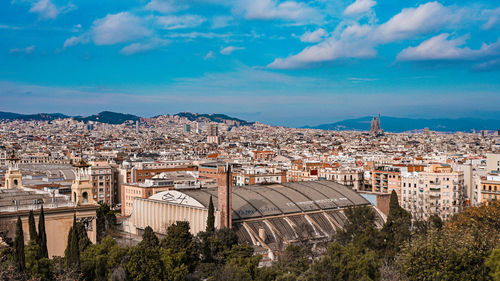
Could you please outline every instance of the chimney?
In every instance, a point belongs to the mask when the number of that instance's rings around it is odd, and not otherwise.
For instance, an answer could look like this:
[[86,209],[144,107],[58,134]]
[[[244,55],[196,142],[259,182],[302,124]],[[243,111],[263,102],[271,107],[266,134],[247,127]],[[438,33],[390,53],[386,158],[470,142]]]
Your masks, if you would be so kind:
[[232,228],[232,184],[231,167],[228,163],[224,170],[225,179],[221,179],[218,183],[218,206],[220,222],[219,223],[219,228]]

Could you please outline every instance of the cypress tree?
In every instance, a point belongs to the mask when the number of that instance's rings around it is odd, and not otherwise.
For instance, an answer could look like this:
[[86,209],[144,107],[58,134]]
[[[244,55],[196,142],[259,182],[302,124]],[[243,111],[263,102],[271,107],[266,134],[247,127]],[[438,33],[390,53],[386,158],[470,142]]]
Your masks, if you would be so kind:
[[68,234],[67,241],[67,245],[65,250],[65,254],[66,262],[67,267],[70,267],[71,256],[72,248],[71,248],[73,244],[72,241],[73,235],[73,226],[71,226]]
[[42,257],[48,258],[47,239],[45,227],[45,222],[43,205],[42,205],[39,217],[38,231],[39,243]]
[[65,252],[67,265],[70,269],[74,267],[79,268],[80,264],[79,238],[78,231],[78,227],[76,221],[76,213],[74,216],[73,225],[70,229],[70,231],[68,235],[68,243],[67,248]]
[[29,228],[30,240],[33,240],[38,242],[38,236],[35,223],[34,214],[32,210],[30,210],[29,215]]
[[18,216],[17,224],[16,229],[16,233],[14,245],[15,249],[15,260],[17,267],[18,270],[23,271],[25,270],[25,262],[24,241],[24,235],[22,226],[22,222],[20,216]]
[[396,193],[393,189],[391,196],[389,205],[390,207],[389,214],[385,223],[382,229],[382,233],[384,234],[385,238],[385,252],[386,258],[393,259],[400,250],[402,244],[410,238],[411,220],[411,214],[399,205],[398,198]]
[[213,232],[215,229],[215,225],[214,227],[215,221],[215,214],[214,206],[212,198],[212,196],[210,196],[210,198],[208,210],[208,214],[206,230],[208,232]]
[[401,207],[400,207],[397,194],[395,190],[392,190],[389,205],[389,216],[394,216],[398,217],[401,212]]

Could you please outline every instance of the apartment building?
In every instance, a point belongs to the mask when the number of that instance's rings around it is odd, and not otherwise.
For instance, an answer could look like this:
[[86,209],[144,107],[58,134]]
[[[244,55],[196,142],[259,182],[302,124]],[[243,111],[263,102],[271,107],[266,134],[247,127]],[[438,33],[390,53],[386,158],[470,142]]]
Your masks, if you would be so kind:
[[291,169],[287,171],[287,182],[295,182],[310,181],[319,180],[320,176],[319,175],[319,170],[330,167],[332,166],[328,163],[320,162],[305,162],[301,160],[292,161]]
[[365,190],[364,177],[364,170],[348,169],[336,169],[329,167],[320,169],[319,174],[320,179],[324,179],[336,182],[349,187],[354,190]]
[[90,181],[92,188],[92,195],[95,202],[101,203],[105,203],[110,206],[113,206],[115,203],[115,197],[118,195],[116,190],[115,179],[112,167],[108,163],[107,161],[99,161],[97,162],[91,162],[90,173]]
[[496,173],[494,173],[488,174],[485,178],[481,179],[481,190],[480,201],[482,205],[488,205],[493,201],[500,200],[500,172]]
[[0,147],[0,166],[4,166],[8,163],[6,163],[7,155],[7,151],[5,147],[1,146]]
[[269,160],[273,159],[276,155],[276,153],[272,151],[266,150],[255,150],[257,151],[253,151],[253,159],[256,161],[265,160]]
[[486,166],[487,172],[496,171],[500,172],[500,153],[487,153]]
[[395,190],[399,199],[401,194],[401,169],[391,166],[381,166],[371,171],[372,188],[372,192],[391,193]]
[[233,182],[236,186],[245,186],[257,184],[268,184],[283,183],[287,182],[287,178],[286,171],[284,170],[274,168],[262,167],[249,167],[247,168],[236,169],[232,172]]
[[449,165],[433,164],[428,167],[425,171],[420,172],[404,173],[401,177],[401,206],[411,213],[414,219],[428,219],[430,215],[435,214],[439,216],[443,219],[449,218],[459,212],[463,211],[465,204],[465,198],[464,175],[463,171],[453,171]]

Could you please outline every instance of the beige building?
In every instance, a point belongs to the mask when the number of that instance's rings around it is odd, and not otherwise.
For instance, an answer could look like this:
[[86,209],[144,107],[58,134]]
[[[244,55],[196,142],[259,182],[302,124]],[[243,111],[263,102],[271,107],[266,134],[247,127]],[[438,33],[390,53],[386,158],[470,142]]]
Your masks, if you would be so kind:
[[435,164],[430,166],[424,171],[403,174],[401,178],[401,206],[410,212],[414,219],[426,219],[433,214],[437,214],[443,219],[449,218],[455,214],[463,211],[465,204],[465,198],[464,175],[463,171],[453,171],[449,165],[437,165]]
[[153,195],[161,192],[176,189],[196,189],[200,188],[200,182],[189,172],[174,172],[170,173],[162,173],[151,179],[146,179],[144,183],[126,184],[122,184],[121,188],[122,202],[122,216],[130,216],[134,209],[134,202],[135,198],[148,198]]
[[481,204],[485,205],[489,205],[492,201],[495,201],[500,200],[500,173],[494,173],[487,175],[485,178],[481,179],[481,190],[480,200]]
[[488,173],[493,172],[491,171],[496,171],[500,172],[500,153],[487,153],[487,163],[486,168]]
[[85,225],[89,239],[94,243],[96,242],[96,215],[97,205],[87,205],[77,206],[69,200],[69,197],[37,190],[27,189],[28,188],[6,189],[0,189],[0,228],[8,230],[8,235],[13,238],[15,234],[16,224],[19,215],[22,221],[26,244],[29,240],[29,232],[28,219],[29,211],[33,209],[35,216],[35,222],[38,226],[38,219],[41,206],[43,205],[44,209],[47,240],[47,245],[49,257],[58,256],[64,256],[64,251],[66,248],[68,232],[73,222],[73,215],[76,214],[78,221],[82,221]]
[[0,146],[0,166],[5,166],[6,164],[7,154],[7,150],[4,148],[6,147]]
[[108,163],[107,161],[97,161],[91,163],[90,172],[90,182],[92,186],[92,199],[96,202],[101,203],[105,203],[110,206],[112,206],[115,204],[114,199],[117,194],[115,187],[115,181],[112,167]]
[[320,179],[324,179],[336,182],[346,186],[350,187],[354,190],[365,190],[364,186],[364,171],[360,170],[348,169],[343,169],[339,170],[328,167],[320,169],[319,174]]
[[71,190],[71,197],[72,201],[78,205],[89,204],[97,204],[96,200],[92,196],[92,186],[91,182],[89,166],[83,159],[74,165],[75,169],[75,178],[72,183]]

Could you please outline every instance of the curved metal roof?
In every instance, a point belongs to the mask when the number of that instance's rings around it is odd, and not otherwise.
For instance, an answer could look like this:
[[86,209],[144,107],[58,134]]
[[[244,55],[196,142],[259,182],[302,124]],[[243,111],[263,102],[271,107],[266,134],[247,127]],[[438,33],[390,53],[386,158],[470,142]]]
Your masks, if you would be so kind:
[[[255,185],[243,187],[232,187],[232,216],[233,220],[257,218],[313,211],[328,210],[333,210],[355,205],[364,205],[371,204],[367,200],[347,187],[331,181],[321,180],[321,181],[289,183],[266,185]],[[217,207],[217,188],[211,189],[190,190],[176,191],[176,193],[183,193],[205,207],[208,207],[210,195],[212,196],[214,204]],[[183,200],[183,204],[189,205],[189,200]],[[159,201],[160,197],[151,198]],[[162,192],[162,198],[167,192]]]

